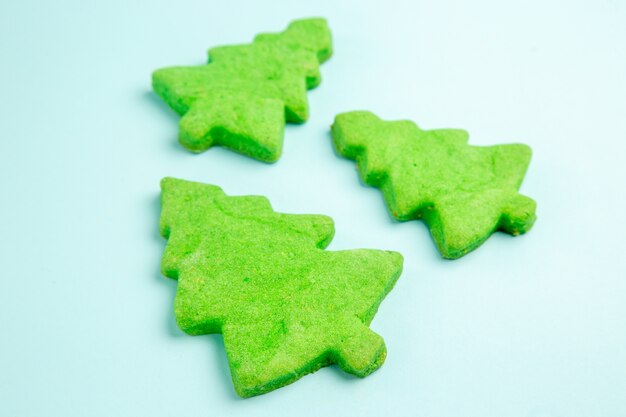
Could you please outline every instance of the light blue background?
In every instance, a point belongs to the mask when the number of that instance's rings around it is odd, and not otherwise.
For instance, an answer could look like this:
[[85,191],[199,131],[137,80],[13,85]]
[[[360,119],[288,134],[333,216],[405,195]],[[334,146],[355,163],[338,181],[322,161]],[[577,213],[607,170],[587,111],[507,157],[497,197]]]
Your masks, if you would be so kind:
[[[266,1],[158,1],[119,1],[85,2],[1,1],[0,6],[0,176],[2,235],[0,246],[0,416],[274,416],[591,417],[626,417],[626,24],[626,3],[620,0],[556,1]],[[190,337],[179,332],[172,318],[172,304],[176,283],[159,275],[159,262],[165,242],[157,233],[159,179],[167,175],[217,184],[232,195],[257,194],[268,196],[278,212],[327,214],[335,218],[337,233],[330,250],[366,247],[397,250],[405,255],[405,270],[393,292],[387,297],[371,327],[385,338],[389,353],[385,366],[365,380],[352,379],[333,366],[267,395],[243,401],[234,394],[220,336]],[[496,234],[479,250],[457,261],[442,261],[421,222],[396,223],[388,216],[379,191],[359,183],[354,163],[335,156],[327,130],[337,112],[367,108],[388,119],[410,118],[425,128],[456,127],[468,129],[476,146],[521,141],[533,147],[534,157],[521,191],[537,200],[539,218],[533,230],[522,238]],[[209,46],[250,41],[257,32],[282,30],[291,19],[309,16],[327,16],[334,35],[335,56],[322,67],[323,85],[310,93],[311,119],[305,125],[287,127],[284,155],[276,165],[265,165],[219,148],[194,156],[176,144],[177,117],[150,92],[150,71],[163,66],[202,64]]]

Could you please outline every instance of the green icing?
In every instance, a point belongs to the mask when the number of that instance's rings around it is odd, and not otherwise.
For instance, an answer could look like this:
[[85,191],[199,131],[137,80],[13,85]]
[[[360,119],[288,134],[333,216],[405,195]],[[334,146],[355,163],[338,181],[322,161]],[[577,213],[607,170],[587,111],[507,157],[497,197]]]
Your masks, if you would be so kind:
[[178,280],[174,314],[181,329],[192,335],[222,333],[236,392],[243,397],[262,394],[290,383],[324,366],[335,363],[346,372],[363,378],[382,365],[386,355],[384,340],[368,327],[385,295],[392,289],[402,270],[402,256],[395,252],[362,249],[341,251],[324,251],[334,235],[333,220],[326,216],[281,214],[274,212],[266,198],[255,196],[231,197],[215,186],[165,177],[162,181],[160,232],[168,241],[162,260],[162,274]]
[[309,113],[306,92],[319,84],[321,80],[319,65],[332,55],[331,35],[325,19],[316,18],[293,21],[283,33],[258,35],[251,44],[216,47],[209,50],[209,64],[200,66],[163,68],[154,72],[152,76],[153,89],[169,106],[182,116],[179,126],[179,142],[194,153],[204,151],[214,145],[219,145],[248,156],[267,162],[275,162],[281,155],[285,122],[301,123],[307,120]]
[[332,135],[336,149],[343,156],[356,160],[363,181],[382,190],[386,203],[394,218],[401,221],[421,218],[426,222],[443,258],[456,259],[475,249],[498,229],[516,236],[530,230],[536,218],[534,201],[518,192],[531,157],[531,150],[527,145],[517,144],[480,147],[468,145],[468,133],[462,130],[445,129],[424,131],[411,121],[383,121],[371,112],[358,111],[338,114],[332,127]]

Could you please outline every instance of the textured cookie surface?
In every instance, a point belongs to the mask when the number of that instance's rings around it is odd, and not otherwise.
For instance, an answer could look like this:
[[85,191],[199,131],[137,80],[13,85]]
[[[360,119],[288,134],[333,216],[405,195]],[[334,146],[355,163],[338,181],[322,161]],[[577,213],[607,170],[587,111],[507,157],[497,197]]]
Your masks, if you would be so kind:
[[363,182],[382,189],[388,208],[397,220],[424,219],[443,257],[451,259],[458,258],[478,247],[497,229],[515,235],[527,232],[535,222],[535,201],[517,193],[532,155],[529,146],[517,144],[482,147],[468,145],[468,133],[462,130],[447,129],[424,131],[411,121],[384,121],[370,112],[356,111],[338,115],[332,127],[332,135],[335,147],[341,155],[356,160]]
[[382,300],[392,288],[402,270],[402,257],[399,253],[375,250],[324,251],[334,235],[333,221],[326,216],[281,214],[273,211],[267,199],[256,196],[229,197],[215,186],[165,177],[162,181],[160,232],[168,241],[162,260],[162,272],[167,276],[178,280],[175,308],[176,319],[182,330],[193,335],[222,333],[235,389],[240,396],[247,397],[265,393],[290,383],[324,366],[335,363],[346,372],[362,377],[368,375],[382,365],[387,351],[383,339],[368,327]]
[[209,64],[200,66],[163,68],[154,72],[152,78],[153,89],[169,106],[182,116],[179,126],[179,140],[182,145],[195,152],[201,152],[216,144],[266,162],[275,162],[281,155],[285,122],[302,123],[308,118],[308,105],[306,91],[317,86],[321,81],[319,64],[329,58],[332,52],[331,35],[325,20],[317,18],[293,21],[283,33],[258,35],[251,44],[217,47],[209,50]]

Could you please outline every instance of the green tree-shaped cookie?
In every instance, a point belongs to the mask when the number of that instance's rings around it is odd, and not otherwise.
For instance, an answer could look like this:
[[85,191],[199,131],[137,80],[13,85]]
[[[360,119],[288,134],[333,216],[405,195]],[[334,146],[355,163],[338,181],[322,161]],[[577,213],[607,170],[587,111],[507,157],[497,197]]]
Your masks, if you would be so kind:
[[517,144],[480,147],[468,145],[468,133],[462,130],[447,129],[424,131],[411,121],[383,121],[370,112],[358,111],[338,114],[332,127],[332,135],[336,149],[343,156],[356,160],[363,181],[382,190],[386,203],[394,218],[401,221],[421,218],[426,222],[443,257],[451,259],[458,258],[478,247],[497,229],[515,235],[527,232],[535,221],[536,202],[518,192],[531,157],[531,150],[527,145]]
[[380,367],[386,356],[384,340],[368,327],[385,295],[391,290],[402,269],[402,257],[399,253],[375,250],[324,251],[334,233],[333,221],[326,216],[281,214],[273,211],[267,199],[256,196],[229,197],[215,186],[169,178],[162,181],[160,232],[168,241],[162,261],[162,272],[167,276],[178,280],[175,308],[176,319],[182,330],[192,335],[222,333],[235,388],[240,396],[247,397],[265,393],[290,383],[324,366],[335,363],[348,373],[363,377]]
[[283,33],[257,35],[252,44],[217,47],[209,50],[209,64],[200,66],[163,68],[154,72],[152,78],[153,89],[171,107],[182,116],[179,126],[179,140],[182,145],[195,152],[202,152],[215,144],[266,162],[275,162],[281,155],[285,122],[301,123],[308,119],[307,89],[315,88],[321,81],[319,65],[332,55],[331,35],[325,20],[317,18],[293,21]]

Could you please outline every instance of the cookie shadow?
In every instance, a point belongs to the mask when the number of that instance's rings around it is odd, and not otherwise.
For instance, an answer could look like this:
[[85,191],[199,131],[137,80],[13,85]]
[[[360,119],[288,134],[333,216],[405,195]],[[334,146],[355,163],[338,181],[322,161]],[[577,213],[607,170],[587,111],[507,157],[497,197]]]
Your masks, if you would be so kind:
[[208,335],[198,336],[207,340],[213,353],[212,355],[213,359],[218,366],[220,376],[223,381],[223,391],[228,398],[233,401],[242,401],[243,399],[237,395],[234,389],[228,360],[226,354],[223,338],[222,334],[212,334]]
[[155,93],[151,91],[144,91],[140,94],[142,100],[149,103],[150,107],[155,109],[169,120],[168,124],[171,126],[171,130],[167,130],[165,133],[167,146],[169,150],[173,150],[179,153],[183,153],[189,155],[195,155],[194,153],[188,151],[181,146],[178,140],[178,128],[180,116],[174,111]]
[[150,103],[151,107],[155,109],[159,112],[163,114],[168,118],[175,124],[177,125],[179,117],[157,94],[152,91],[143,91],[141,95],[143,100]]
[[[173,302],[176,292],[177,281],[166,277],[161,273],[159,265],[156,269],[154,273],[154,279],[158,281],[158,284],[166,289],[168,295],[167,299],[170,300],[168,307],[163,309],[164,313],[163,321],[165,324],[165,329],[170,336],[177,337],[183,336],[184,334],[177,326],[174,313]],[[150,209],[152,220],[151,224],[158,225],[160,213],[160,196],[152,196],[150,203]],[[160,234],[157,226],[152,229],[151,237],[155,243],[160,247],[162,253],[165,247],[166,241]]]

